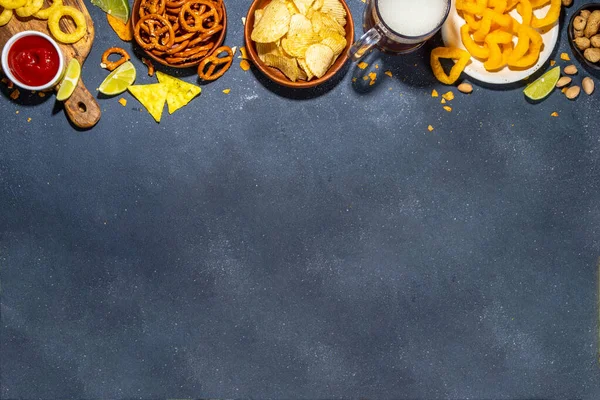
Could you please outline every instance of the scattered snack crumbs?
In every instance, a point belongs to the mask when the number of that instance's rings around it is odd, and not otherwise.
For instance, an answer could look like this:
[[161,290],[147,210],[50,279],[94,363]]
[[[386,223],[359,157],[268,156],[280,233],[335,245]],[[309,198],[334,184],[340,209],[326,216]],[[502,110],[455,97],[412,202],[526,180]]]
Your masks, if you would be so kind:
[[369,77],[367,76],[363,76],[363,80],[367,81],[368,79],[369,81]]
[[552,115],[550,116],[554,117],[558,117],[560,115],[556,112],[554,112],[550,114]]
[[244,59],[240,62],[240,66],[242,70],[247,71],[251,68],[250,63],[245,59]]
[[553,67],[556,63],[556,61],[554,60],[550,60],[550,66]]
[[19,110],[16,110],[15,113],[18,114],[19,114]]
[[377,76],[378,75],[374,72],[369,73],[368,75],[371,80],[372,81],[376,80]]
[[447,102],[445,98],[442,98],[441,100],[441,104],[446,104],[446,102]]
[[245,27],[246,21],[246,17],[242,17],[241,19],[242,21],[242,23]]
[[28,117],[27,120],[28,123],[31,122],[32,118],[30,117]]
[[17,89],[15,89],[15,90],[11,92],[10,97],[11,99],[16,100],[20,95],[20,91]]
[[361,62],[357,65],[359,69],[363,70],[367,68],[369,64],[363,61],[364,62]]
[[10,90],[11,89],[14,87],[14,83],[13,82],[9,80],[7,84],[7,86]]
[[241,55],[240,57],[243,59],[248,59],[247,52],[245,47],[240,47],[240,51]]
[[7,84],[8,84],[9,80],[5,77],[4,76],[1,80],[2,83]]
[[448,101],[452,101],[454,99],[454,95],[452,91],[448,91],[448,92],[442,95],[442,98]]
[[431,133],[434,129],[432,125],[429,125],[428,128],[428,129]]
[[431,97],[436,98],[439,96],[438,92],[434,89],[433,88],[431,95]]
[[371,86],[375,84],[376,80],[371,80],[369,84]]
[[353,83],[357,81],[357,78],[355,77],[353,77],[352,80]]
[[393,77],[393,76],[392,72],[388,70],[389,71],[385,71],[385,75],[390,76],[388,77]]
[[127,100],[124,98],[122,98],[117,101],[124,107],[127,105]]
[[448,112],[451,112],[452,110],[452,108],[448,106],[445,106],[442,108]]
[[379,65],[377,64],[375,64],[375,69],[379,69]]
[[152,77],[154,75],[155,71],[154,65],[153,65],[152,61],[146,58],[142,57],[142,61],[144,65],[145,64],[148,69],[148,76]]
[[229,94],[231,90],[232,89],[227,88],[229,89],[224,89],[223,92],[225,94]]
[[38,96],[41,98],[45,97],[46,96],[45,92],[38,92]]
[[560,58],[565,61],[570,61],[570,58],[568,54],[564,52],[560,54]]

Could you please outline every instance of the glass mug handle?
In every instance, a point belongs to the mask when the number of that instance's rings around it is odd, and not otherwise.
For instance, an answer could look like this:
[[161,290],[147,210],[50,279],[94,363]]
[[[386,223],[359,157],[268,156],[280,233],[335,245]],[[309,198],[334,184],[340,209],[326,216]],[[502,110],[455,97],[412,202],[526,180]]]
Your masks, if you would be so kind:
[[374,26],[362,36],[359,40],[355,42],[349,50],[349,54],[351,59],[355,62],[357,62],[363,58],[365,54],[377,44],[382,38],[381,34]]

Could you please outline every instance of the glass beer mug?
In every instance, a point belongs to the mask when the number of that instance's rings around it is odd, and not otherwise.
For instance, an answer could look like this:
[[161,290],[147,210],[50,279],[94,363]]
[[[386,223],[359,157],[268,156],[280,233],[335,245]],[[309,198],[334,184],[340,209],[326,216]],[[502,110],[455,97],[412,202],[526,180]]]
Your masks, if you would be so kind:
[[376,47],[385,53],[396,54],[403,54],[411,52],[419,48],[429,39],[438,32],[448,16],[450,9],[451,0],[368,0],[363,17],[363,29],[365,33],[349,50],[349,54],[352,60],[359,61],[371,48]]

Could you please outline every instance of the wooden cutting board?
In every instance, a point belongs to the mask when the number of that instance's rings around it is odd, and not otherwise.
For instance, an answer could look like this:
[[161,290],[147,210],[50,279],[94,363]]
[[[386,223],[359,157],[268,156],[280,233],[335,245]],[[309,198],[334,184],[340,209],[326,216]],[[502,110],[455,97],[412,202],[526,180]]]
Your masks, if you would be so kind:
[[[65,111],[72,123],[76,126],[85,129],[93,127],[98,121],[101,115],[101,111],[97,102],[85,86],[81,78],[74,92],[70,98],[64,102]],[[84,14],[87,24],[87,34],[77,42],[72,44],[59,44],[65,57],[66,66],[71,58],[76,58],[82,66],[91,49],[95,35],[94,24],[84,3],[84,0],[63,0],[63,4],[77,8]],[[52,37],[49,31],[46,20],[39,20],[33,17],[27,18],[23,18],[17,17],[15,13],[10,22],[6,25],[0,28],[0,47],[3,48],[7,41],[16,33],[27,30],[33,30],[45,33]],[[66,18],[62,18],[60,22],[63,31],[68,32],[73,31],[74,27],[71,21],[65,21]],[[49,5],[48,1],[46,0],[44,6],[45,8]]]

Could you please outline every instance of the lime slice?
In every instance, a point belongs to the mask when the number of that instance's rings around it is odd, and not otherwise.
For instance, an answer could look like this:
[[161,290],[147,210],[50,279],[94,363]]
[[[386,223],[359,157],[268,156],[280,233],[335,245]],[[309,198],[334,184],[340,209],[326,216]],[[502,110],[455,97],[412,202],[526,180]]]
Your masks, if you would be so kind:
[[535,100],[540,100],[548,96],[554,89],[556,84],[560,77],[560,67],[555,67],[544,74],[530,84],[526,86],[523,92],[528,99]]
[[55,98],[59,101],[64,101],[68,99],[72,94],[80,78],[81,72],[81,66],[77,59],[72,58],[69,62],[65,73],[59,86],[59,89]]
[[130,8],[128,0],[91,0],[91,3],[101,9],[105,12],[117,18],[121,19],[124,23],[128,22],[130,15]]
[[129,61],[127,61],[110,73],[101,84],[98,90],[103,94],[108,95],[116,95],[125,91],[129,86],[133,84],[136,78],[136,71],[134,65]]

